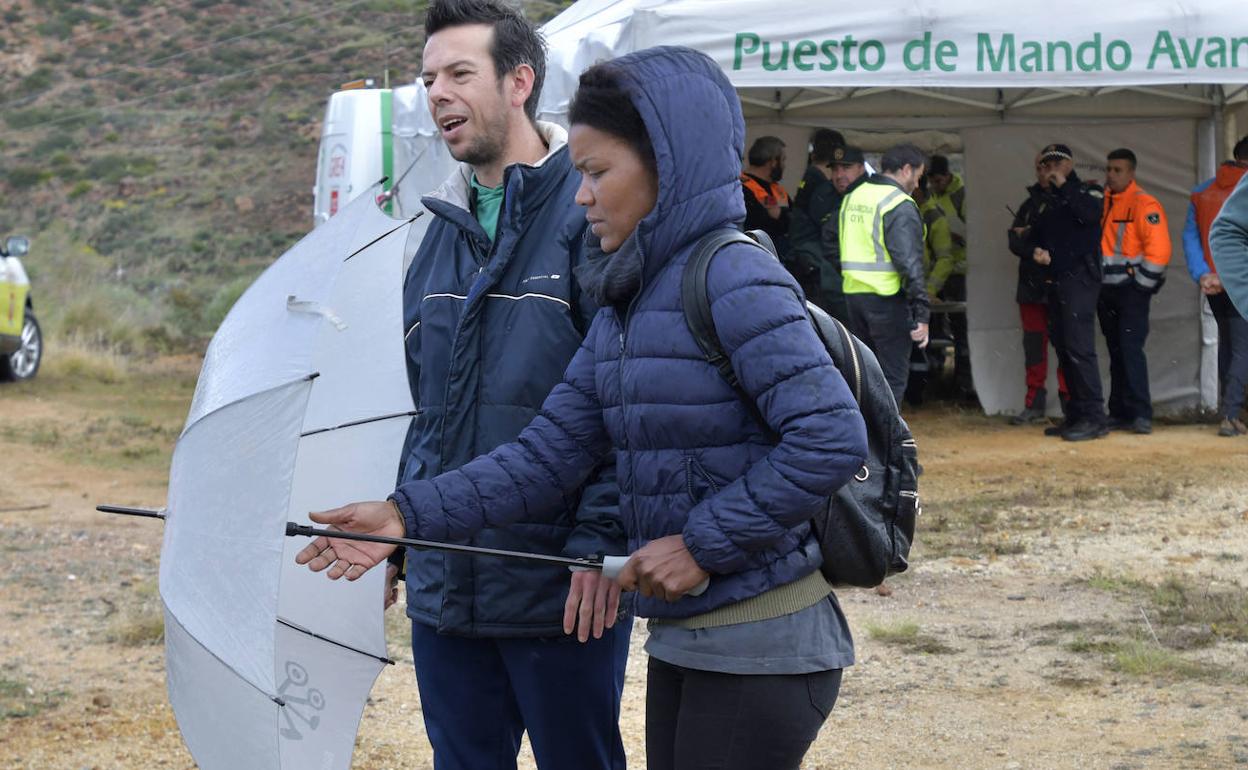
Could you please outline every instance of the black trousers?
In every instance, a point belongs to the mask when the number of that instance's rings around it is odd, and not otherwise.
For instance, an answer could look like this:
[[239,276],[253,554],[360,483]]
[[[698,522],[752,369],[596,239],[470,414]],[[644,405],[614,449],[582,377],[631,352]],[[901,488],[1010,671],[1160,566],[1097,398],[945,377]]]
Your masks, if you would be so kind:
[[648,770],[796,770],[834,705],[839,692],[843,672],[839,669],[798,675],[737,675],[689,669],[669,664],[650,657],[648,667],[646,718],[646,749]]
[[1248,320],[1241,316],[1224,291],[1218,294],[1206,296],[1218,327],[1218,364],[1220,395],[1220,412],[1223,417],[1237,418],[1245,400],[1245,388],[1248,384]]
[[[971,370],[967,313],[950,313],[947,317],[951,337],[954,343],[955,360],[955,381],[960,389],[967,391],[973,390],[973,381]],[[955,274],[949,276],[938,296],[941,300],[966,302],[967,297],[966,275]]]
[[910,335],[913,325],[908,305],[902,292],[889,296],[881,296],[873,294],[845,294],[849,313],[849,329],[872,350],[881,366],[897,404],[901,405],[909,374],[909,365],[912,346]]
[[1144,348],[1149,330],[1149,311],[1152,294],[1129,284],[1119,286],[1105,286],[1101,289],[1097,311],[1110,359],[1110,394],[1108,404],[1109,417],[1129,421],[1140,418],[1153,419],[1147,362]]
[[1091,271],[1079,269],[1056,278],[1047,284],[1049,312],[1048,317],[1050,339],[1057,352],[1069,392],[1067,422],[1089,421],[1099,425],[1106,422],[1099,368],[1095,344],[1095,329],[1097,306],[1101,288],[1100,277],[1093,275]]

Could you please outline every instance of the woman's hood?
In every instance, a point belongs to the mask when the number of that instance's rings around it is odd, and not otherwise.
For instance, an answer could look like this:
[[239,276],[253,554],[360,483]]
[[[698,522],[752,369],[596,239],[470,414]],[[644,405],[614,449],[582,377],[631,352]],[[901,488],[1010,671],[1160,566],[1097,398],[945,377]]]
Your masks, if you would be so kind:
[[645,123],[656,156],[659,190],[655,209],[638,224],[637,240],[645,257],[644,277],[648,280],[681,248],[710,230],[743,221],[745,208],[739,180],[746,133],[739,98],[727,78],[710,57],[685,47],[655,47],[629,54],[612,62],[623,86]]

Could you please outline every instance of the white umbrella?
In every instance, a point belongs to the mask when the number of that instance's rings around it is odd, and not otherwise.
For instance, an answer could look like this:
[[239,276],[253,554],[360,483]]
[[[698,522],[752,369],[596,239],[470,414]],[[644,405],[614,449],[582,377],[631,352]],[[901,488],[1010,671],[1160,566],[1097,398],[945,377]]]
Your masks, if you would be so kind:
[[405,370],[401,308],[405,249],[419,244],[424,222],[392,220],[376,208],[373,194],[364,194],[289,250],[248,289],[228,315],[209,346],[185,428],[173,453],[159,587],[164,606],[168,692],[184,740],[200,768],[279,770],[348,768],[366,696],[387,658],[383,620],[383,570],[373,570],[355,582],[330,581],[293,562],[301,541],[285,537],[287,521],[308,522],[307,513],[359,500],[384,498],[393,489],[403,442],[413,411]]
[[[406,376],[402,321],[402,286],[405,263],[423,238],[426,219],[392,220],[378,209],[372,194],[363,194],[293,247],[254,282],[231,310],[209,345],[186,424],[173,453],[167,508],[160,512],[100,505],[102,511],[164,518],[166,526],[160,564],[160,593],[164,607],[168,693],[186,745],[202,770],[332,770],[348,768],[366,697],[387,658],[383,619],[384,570],[371,570],[356,581],[331,581],[295,563],[295,554],[307,541],[287,536],[332,534],[306,526],[309,511],[330,509],[357,500],[382,499],[394,489],[402,446],[414,411]],[[579,559],[397,538],[398,545],[529,560],[618,574],[628,557],[592,555]]]

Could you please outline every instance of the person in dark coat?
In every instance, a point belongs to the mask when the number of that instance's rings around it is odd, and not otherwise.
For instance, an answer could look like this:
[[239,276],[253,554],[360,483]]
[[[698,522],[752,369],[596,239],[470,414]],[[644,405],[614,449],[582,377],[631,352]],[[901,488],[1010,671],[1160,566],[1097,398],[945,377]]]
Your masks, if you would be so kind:
[[[408,379],[418,412],[408,433],[399,482],[431,478],[515,438],[536,413],[580,345],[598,305],[579,291],[570,274],[586,258],[580,241],[587,224],[573,197],[580,178],[570,162],[563,128],[533,120],[546,55],[535,29],[507,4],[493,0],[439,0],[428,11],[422,70],[432,113],[453,156],[463,162],[444,184],[421,200],[433,217],[403,284]],[[567,643],[562,624],[568,603],[618,600],[618,587],[588,572],[578,576],[570,591],[567,571],[556,566],[503,564],[497,560],[411,550],[406,553],[407,614],[411,618],[413,655],[426,730],[438,769],[512,770],[526,730],[541,769],[622,768],[625,757],[617,723],[631,624],[628,618],[586,645]],[[471,537],[472,545],[575,556],[621,549],[625,544],[613,464],[608,463],[567,495],[560,507],[540,523],[484,528]],[[482,719],[494,726],[486,733],[477,727]]]
[[1039,213],[1032,228],[1033,261],[1048,268],[1047,296],[1049,332],[1058,354],[1070,394],[1064,423],[1045,429],[1046,435],[1058,435],[1069,442],[1100,438],[1108,433],[1095,341],[1095,321],[1101,281],[1101,218],[1105,195],[1098,184],[1080,180],[1074,169],[1073,152],[1063,144],[1050,144],[1040,152],[1047,187],[1043,190]]
[[[685,47],[643,50],[587,69],[570,110],[572,158],[584,177],[576,199],[588,208],[590,261],[577,274],[586,292],[604,304],[564,377],[519,439],[438,478],[402,484],[387,503],[360,503],[311,517],[343,529],[455,541],[493,525],[548,519],[614,447],[620,484],[620,514],[627,530],[631,556],[619,579],[626,589],[639,589],[638,613],[648,617],[647,767],[651,769],[796,770],[837,697],[842,669],[853,661],[852,641],[835,596],[819,571],[822,556],[809,522],[815,511],[862,466],[867,449],[865,426],[849,388],[807,319],[797,284],[779,262],[755,246],[737,243],[722,248],[710,265],[707,288],[717,334],[740,382],[779,439],[772,443],[717,368],[706,360],[684,321],[680,291],[685,265],[702,236],[740,222],[744,214],[737,172],[745,125],[733,87],[712,59]],[[386,557],[389,546],[319,538],[299,554],[298,561],[349,579]],[[704,594],[687,595],[709,577]]]
[[[1032,227],[1043,206],[1043,194],[1049,183],[1039,154],[1035,160],[1037,182],[1027,188],[1028,196],[1014,213],[1014,217],[1008,236],[1010,250],[1019,260],[1016,297],[1023,329],[1023,343],[1026,393],[1023,410],[1009,420],[1014,426],[1046,421],[1047,397],[1046,383],[1048,374],[1048,309],[1046,296],[1049,271],[1047,266],[1038,264],[1034,259],[1035,244],[1032,239]],[[1059,363],[1056,373],[1063,412],[1068,395],[1063,372]]]
[[812,137],[809,163],[792,201],[788,234],[789,250],[785,264],[800,284],[808,299],[823,307],[820,301],[822,286],[821,270],[822,254],[821,228],[823,221],[839,211],[841,196],[832,181],[836,150],[844,150],[844,140],[840,132],[824,128],[815,131]]

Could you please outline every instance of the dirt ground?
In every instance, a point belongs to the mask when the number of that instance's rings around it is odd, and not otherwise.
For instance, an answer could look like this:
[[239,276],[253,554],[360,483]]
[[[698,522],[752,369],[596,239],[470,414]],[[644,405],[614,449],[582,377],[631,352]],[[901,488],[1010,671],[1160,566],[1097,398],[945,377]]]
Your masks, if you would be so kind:
[[[1152,436],[1117,435],[1075,446],[960,409],[932,405],[910,416],[925,469],[921,489],[924,505],[912,570],[887,582],[892,595],[860,590],[839,592],[856,638],[858,661],[846,674],[840,700],[804,764],[808,768],[1096,768],[1248,768],[1248,438],[1218,439],[1209,425],[1161,425]],[[166,700],[156,587],[161,524],[97,514],[96,502],[163,506],[169,452],[181,426],[194,380],[194,361],[172,361],[125,373],[50,369],[34,382],[0,389],[0,768],[193,768]],[[382,673],[364,714],[354,762],[355,768],[432,768],[401,614],[390,611],[392,666]],[[643,768],[644,623],[636,624],[622,725],[631,767]],[[534,767],[526,747],[521,766]]]

